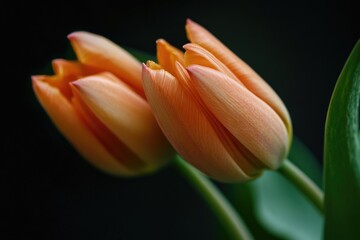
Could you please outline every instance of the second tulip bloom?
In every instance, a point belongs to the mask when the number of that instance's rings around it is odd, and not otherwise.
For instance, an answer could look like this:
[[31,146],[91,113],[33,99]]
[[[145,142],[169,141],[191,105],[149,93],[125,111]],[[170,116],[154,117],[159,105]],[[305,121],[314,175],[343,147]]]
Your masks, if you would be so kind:
[[73,32],[69,37],[78,60],[55,59],[52,63],[55,75],[37,75],[32,77],[35,95],[56,126],[82,156],[95,166],[107,173],[119,176],[137,176],[154,172],[163,166],[173,158],[173,149],[164,136],[153,115],[150,107],[146,101],[141,78],[141,63],[129,53],[114,43],[102,36],[86,32]]
[[143,65],[143,79],[145,94],[159,124],[167,138],[182,157],[194,166],[209,176],[220,181],[229,182],[241,182],[258,177],[264,169],[277,169],[288,154],[292,136],[292,129],[291,122],[287,109],[281,100],[271,87],[250,67],[232,52],[207,30],[191,20],[187,20],[186,27],[187,36],[191,43],[184,45],[185,53],[160,38],[157,42],[157,55],[158,63],[149,61]]

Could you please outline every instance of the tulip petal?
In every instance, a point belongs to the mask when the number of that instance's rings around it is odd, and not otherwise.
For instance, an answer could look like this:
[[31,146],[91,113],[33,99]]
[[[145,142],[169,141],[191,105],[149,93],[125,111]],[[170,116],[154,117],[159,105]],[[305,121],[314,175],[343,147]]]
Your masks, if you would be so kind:
[[86,66],[76,61],[70,61],[62,59],[56,59],[52,61],[52,65],[55,75],[47,78],[42,79],[47,82],[51,85],[59,89],[64,96],[69,100],[71,99],[72,93],[70,88],[69,83],[77,79],[87,75],[96,73],[96,70]]
[[102,36],[87,32],[81,31],[72,33],[68,36],[80,62],[88,66],[91,66],[102,71],[107,71],[111,72],[134,89],[139,95],[144,96],[141,75],[141,66],[140,62],[126,51],[108,39]]
[[143,64],[143,74],[144,88],[149,102],[162,130],[175,148],[186,160],[206,174],[218,180],[226,182],[231,181],[243,181],[251,178],[242,171],[225,148],[201,109],[192,98],[182,87],[178,80],[164,70],[152,70]]
[[222,72],[230,77],[230,78],[237,79],[235,75],[221,62],[212,54],[208,51],[200,46],[200,45],[192,43],[190,43],[185,45],[182,47],[186,50],[185,55],[185,66],[187,66],[195,64],[211,68],[219,71]]
[[167,150],[172,148],[161,131],[155,119],[147,102],[136,94],[131,88],[119,81],[113,80],[117,78],[109,73],[105,73],[86,77],[73,82],[72,85],[75,91],[94,114],[108,129],[140,159],[148,163],[148,167],[154,169],[161,165],[169,160],[171,153]]
[[184,65],[184,54],[182,51],[171,45],[163,39],[159,39],[156,41],[157,51],[157,58],[159,63],[163,68],[164,69],[173,75],[174,75],[174,64],[175,62],[179,62]]
[[62,59],[54,59],[52,62],[52,66],[56,76],[58,76],[60,80],[68,82],[70,82],[85,76],[95,74],[99,72],[97,69],[90,66],[87,66],[77,61],[74,61]]
[[207,107],[238,141],[242,144],[257,158],[267,166],[272,169],[276,169],[287,154],[288,136],[285,126],[280,117],[276,114],[274,110],[244,87],[237,82],[226,75],[213,69],[197,65],[192,65],[187,68],[194,85]]
[[122,165],[100,144],[100,143],[88,129],[84,126],[83,122],[79,119],[77,114],[70,102],[61,94],[59,90],[53,87],[49,84],[43,81],[36,76],[33,76],[33,88],[37,98],[56,126],[81,155],[95,166],[110,174],[129,176],[136,174]]
[[104,147],[115,159],[128,169],[138,172],[143,172],[146,166],[142,160],[135,154],[114,135],[94,114],[81,99],[75,91],[72,100],[72,104],[79,117],[87,127]]
[[207,30],[198,24],[189,19],[186,21],[186,30],[188,39],[193,43],[198,44],[213,54],[217,58],[226,65],[249,90],[265,102],[274,109],[284,122],[286,124],[289,135],[292,135],[292,127],[289,114],[283,102],[271,87],[246,63],[237,56],[220,41]]
[[259,163],[255,157],[234,137],[229,132],[216,118],[207,107],[193,86],[192,81],[188,72],[185,67],[178,62],[176,62],[176,73],[177,79],[186,92],[189,94],[194,102],[202,112],[207,119],[219,138],[223,145],[232,157],[235,162],[240,166],[244,173],[251,177],[255,177],[261,173],[261,170],[265,168],[264,164]]

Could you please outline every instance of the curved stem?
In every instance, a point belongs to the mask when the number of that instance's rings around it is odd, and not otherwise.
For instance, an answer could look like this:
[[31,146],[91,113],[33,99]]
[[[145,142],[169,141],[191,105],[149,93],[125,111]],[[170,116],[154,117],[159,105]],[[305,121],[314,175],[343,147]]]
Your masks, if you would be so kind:
[[244,240],[248,240],[253,239],[250,233],[245,224],[236,211],[229,202],[214,184],[210,180],[197,170],[188,164],[182,159],[178,155],[175,161],[175,166],[196,189],[200,193],[210,206],[226,229],[231,237],[237,240],[241,239]]
[[300,169],[287,159],[286,159],[283,164],[279,169],[278,172],[280,173],[296,186],[299,190],[303,192],[306,196],[318,209],[322,214],[323,212],[324,199],[322,190],[305,174]]

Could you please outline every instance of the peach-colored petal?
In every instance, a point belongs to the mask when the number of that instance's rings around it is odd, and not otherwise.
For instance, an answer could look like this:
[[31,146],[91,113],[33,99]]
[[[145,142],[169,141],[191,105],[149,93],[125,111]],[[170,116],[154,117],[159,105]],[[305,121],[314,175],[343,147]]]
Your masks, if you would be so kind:
[[200,45],[192,43],[190,43],[185,45],[182,47],[186,50],[184,58],[185,58],[185,66],[187,66],[195,64],[215,69],[229,76],[230,78],[237,79],[235,75],[221,62],[212,54],[208,51],[200,46]]
[[249,176],[254,177],[260,174],[262,169],[266,167],[257,160],[236,138],[232,136],[229,132],[216,118],[207,107],[205,103],[202,100],[193,84],[189,74],[185,67],[178,62],[176,62],[175,66],[177,79],[184,91],[188,93],[194,102],[207,119],[211,126],[213,128],[221,142],[233,159],[241,168],[245,174]]
[[36,76],[37,79],[46,82],[52,86],[59,89],[62,94],[70,101],[72,94],[71,90],[68,83],[73,81],[84,76],[95,73],[96,71],[90,67],[87,67],[80,63],[76,61],[70,61],[62,59],[56,59],[52,61],[52,66],[54,71],[54,75],[50,76],[46,75],[42,75]]
[[84,64],[98,69],[102,71],[107,71],[111,72],[134,89],[139,95],[144,96],[141,75],[141,63],[134,57],[125,50],[108,39],[102,36],[87,32],[80,31],[78,32],[73,32],[68,36],[80,62]]
[[174,74],[174,64],[176,61],[182,63],[180,64],[184,64],[184,54],[182,51],[171,45],[163,39],[159,39],[156,41],[157,51],[157,58],[160,65],[167,71],[172,74]]
[[85,125],[93,134],[106,150],[123,166],[134,171],[139,172],[144,171],[145,163],[115,136],[91,111],[79,96],[79,94],[75,91],[71,102],[76,112]]
[[213,128],[196,103],[188,93],[184,91],[181,85],[176,78],[164,70],[152,70],[143,64],[143,75],[144,87],[148,100],[161,127],[169,140],[175,148],[186,160],[206,174],[219,180],[224,181],[242,181],[250,179],[239,167],[224,147]]
[[286,125],[289,135],[292,135],[292,127],[289,114],[283,102],[271,87],[248,65],[237,56],[206,29],[189,19],[186,21],[186,30],[188,39],[193,43],[198,44],[213,54],[217,58],[226,65],[249,90],[273,108],[279,115]]
[[131,88],[119,81],[114,81],[115,76],[109,73],[87,76],[72,83],[74,89],[84,102],[91,110],[94,114],[116,137],[144,162],[148,163],[148,167],[154,169],[166,162],[171,158],[170,145],[162,133],[155,119],[147,102],[136,94]]
[[257,158],[270,168],[275,169],[279,167],[279,165],[287,153],[288,137],[287,131],[280,117],[274,111],[274,110],[244,87],[226,75],[213,69],[197,65],[192,65],[187,68],[194,85],[205,104],[215,116],[229,131],[242,144]]
[[111,174],[129,176],[134,175],[135,173],[121,165],[100,143],[89,130],[85,127],[83,123],[79,118],[73,107],[67,99],[61,94],[59,90],[53,87],[47,83],[42,81],[35,76],[33,78],[33,88],[37,98],[52,120],[55,125],[68,140],[85,159],[89,160],[92,164],[106,172]]
[[52,62],[52,66],[55,74],[60,78],[58,79],[64,80],[67,82],[73,81],[86,75],[84,67],[84,65],[77,61],[74,61],[62,59],[54,59]]

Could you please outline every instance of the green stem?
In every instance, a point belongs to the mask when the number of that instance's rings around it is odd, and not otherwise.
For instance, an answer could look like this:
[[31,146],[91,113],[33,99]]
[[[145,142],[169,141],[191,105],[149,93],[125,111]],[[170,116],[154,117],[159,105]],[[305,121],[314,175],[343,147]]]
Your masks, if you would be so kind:
[[301,191],[305,194],[308,198],[318,209],[322,214],[324,211],[323,207],[324,199],[322,190],[305,174],[300,169],[287,159],[286,159],[283,164],[279,169],[278,172],[280,173],[291,182]]
[[176,167],[204,198],[210,206],[226,229],[231,237],[235,240],[249,240],[253,238],[243,221],[229,202],[220,191],[210,180],[197,170],[193,167],[188,164],[182,159],[177,155],[175,162]]

